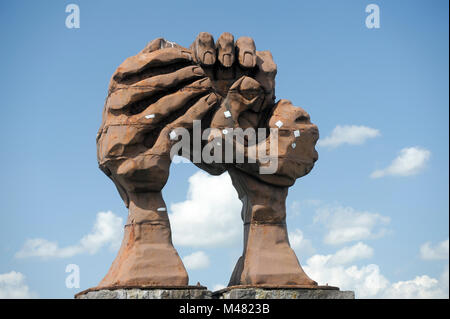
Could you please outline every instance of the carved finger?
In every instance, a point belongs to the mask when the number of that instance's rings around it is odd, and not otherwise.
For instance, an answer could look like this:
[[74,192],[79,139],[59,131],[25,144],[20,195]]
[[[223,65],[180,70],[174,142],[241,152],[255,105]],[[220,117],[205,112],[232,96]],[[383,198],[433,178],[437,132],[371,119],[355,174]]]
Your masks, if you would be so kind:
[[183,47],[174,42],[169,41],[163,38],[158,38],[154,40],[153,40],[147,44],[145,48],[140,52],[143,53],[150,53],[155,51],[158,50],[166,48],[177,48],[182,49]]
[[252,38],[248,37],[240,37],[236,42],[236,53],[238,57],[239,64],[244,68],[251,68],[255,67],[256,63],[256,47],[254,42]]
[[169,125],[171,127],[178,127],[191,128],[194,120],[202,120],[205,114],[214,106],[215,106],[218,100],[214,92],[210,94],[201,98],[191,107],[187,110],[185,114]]
[[168,117],[175,112],[176,112],[189,105],[190,102],[199,96],[206,94],[211,90],[211,82],[207,77],[194,82],[171,94],[162,97],[154,103],[149,102],[149,104],[143,107],[143,111],[141,113],[130,116],[126,114],[120,114],[111,118],[107,125],[138,125],[148,127],[156,127]]
[[256,53],[257,57],[256,62],[258,68],[258,72],[256,74],[255,79],[261,84],[264,89],[265,93],[270,93],[274,91],[275,85],[275,77],[277,73],[277,65],[274,63],[272,55],[269,51],[257,51]]
[[191,47],[194,53],[197,62],[201,63],[203,65],[207,66],[211,66],[215,64],[216,58],[216,52],[215,47],[214,40],[212,35],[206,32],[201,32],[197,37]]
[[153,52],[140,54],[128,58],[119,66],[114,75],[113,79],[117,81],[122,81],[127,77],[143,71],[147,68],[155,67],[159,67],[172,64],[179,62],[190,62],[193,60],[191,52],[187,50],[175,48],[168,48],[161,50],[157,50]]
[[161,87],[167,90],[169,90],[176,86],[185,81],[193,80],[200,77],[205,77],[205,73],[201,67],[195,65],[191,65],[180,69],[172,73],[160,75],[145,79],[137,82],[129,87]]
[[201,98],[181,117],[177,119],[173,122],[164,127],[161,131],[156,141],[150,150],[145,153],[158,154],[169,154],[171,148],[178,140],[177,129],[182,128],[189,129],[193,127],[193,120],[202,120],[203,116],[213,107],[217,104],[217,99],[216,94],[212,93]]
[[[150,98],[161,92],[166,92],[177,87],[184,82],[190,81],[204,76],[203,70],[197,66],[189,66],[169,74],[165,74],[145,79],[136,83],[131,86],[113,91],[108,98],[107,107],[111,110],[122,110],[129,109],[133,107],[131,104],[141,101],[141,100]],[[142,105],[135,105],[138,110],[133,112],[134,114],[139,113],[144,109]]]
[[235,56],[235,52],[234,39],[233,35],[227,32],[225,32],[220,36],[216,43],[217,56],[219,61],[224,67],[228,68],[232,66],[234,61]]

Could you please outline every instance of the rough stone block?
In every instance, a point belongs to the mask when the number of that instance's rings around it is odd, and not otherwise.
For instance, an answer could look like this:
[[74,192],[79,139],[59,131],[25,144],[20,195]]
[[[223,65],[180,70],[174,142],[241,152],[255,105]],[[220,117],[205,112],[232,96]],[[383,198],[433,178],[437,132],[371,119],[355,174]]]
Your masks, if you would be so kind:
[[212,295],[211,291],[204,289],[154,289],[134,288],[128,289],[122,288],[124,289],[106,289],[89,291],[75,295],[75,299],[211,299]]
[[291,289],[278,289],[256,288],[233,288],[229,289],[226,289],[213,293],[213,298],[222,299],[355,299],[354,291],[341,291],[338,289],[322,289],[318,288],[314,289],[299,288]]

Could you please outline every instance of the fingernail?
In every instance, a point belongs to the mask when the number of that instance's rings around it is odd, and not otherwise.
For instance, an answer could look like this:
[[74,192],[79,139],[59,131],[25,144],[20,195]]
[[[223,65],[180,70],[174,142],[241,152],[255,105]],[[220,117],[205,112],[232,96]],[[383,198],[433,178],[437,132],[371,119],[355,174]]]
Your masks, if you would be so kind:
[[244,57],[243,62],[244,66],[248,67],[252,67],[254,66],[253,63],[253,54],[249,52],[245,52],[244,55]]
[[227,67],[231,67],[232,63],[231,54],[223,54],[222,58],[222,62],[223,66]]
[[213,52],[208,51],[204,53],[203,59],[203,63],[206,65],[211,65],[215,63],[215,59],[213,54],[211,53]]

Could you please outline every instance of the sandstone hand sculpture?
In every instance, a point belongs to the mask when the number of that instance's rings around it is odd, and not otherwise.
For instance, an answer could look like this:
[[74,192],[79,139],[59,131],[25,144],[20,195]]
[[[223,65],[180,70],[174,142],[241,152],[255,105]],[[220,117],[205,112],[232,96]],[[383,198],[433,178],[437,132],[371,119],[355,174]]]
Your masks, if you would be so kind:
[[[215,43],[211,34],[202,32],[188,49],[161,38],[151,41],[140,53],[125,60],[112,76],[103,113],[103,120],[97,136],[97,155],[100,168],[115,184],[129,211],[121,248],[109,271],[98,286],[104,288],[123,286],[184,286],[188,284],[188,276],[180,258],[172,244],[170,226],[166,207],[161,192],[168,179],[172,148],[180,141],[175,131],[181,127],[192,134],[196,122],[201,124],[201,133],[208,135],[201,143],[202,149],[212,144],[222,145],[231,144],[236,149],[231,161],[193,161],[197,166],[213,175],[228,172],[243,204],[242,217],[244,224],[244,250],[232,274],[229,285],[264,285],[275,286],[290,285],[313,287],[318,285],[305,274],[289,244],[286,226],[285,200],[290,186],[299,178],[309,173],[318,157],[314,147],[318,139],[318,129],[310,120],[308,113],[286,100],[275,101],[275,86],[276,66],[269,51],[257,51],[252,38],[242,37],[235,42],[231,34],[224,32]],[[253,129],[255,138],[232,136],[232,129]],[[178,153],[190,159],[202,158],[191,142],[188,154]],[[261,174],[261,168],[276,162],[274,170],[269,174]],[[277,151],[274,155],[268,151],[273,145]],[[245,158],[244,162],[236,161],[239,154]],[[209,155],[223,150],[212,149]],[[228,154],[221,154],[222,160]]]

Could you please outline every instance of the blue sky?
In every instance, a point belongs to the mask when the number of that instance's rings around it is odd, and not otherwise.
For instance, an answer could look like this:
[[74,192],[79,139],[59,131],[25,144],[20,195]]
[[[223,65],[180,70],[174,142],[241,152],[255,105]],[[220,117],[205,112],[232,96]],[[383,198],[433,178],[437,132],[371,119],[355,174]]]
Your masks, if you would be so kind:
[[[313,279],[356,291],[357,297],[448,297],[449,180],[448,1],[228,1],[225,5],[208,1],[78,1],[3,1],[0,5],[2,116],[4,122],[0,128],[2,180],[0,187],[0,297],[16,296],[50,298],[71,298],[76,292],[96,285],[106,273],[116,253],[117,235],[106,235],[92,228],[103,223],[115,229],[120,218],[125,220],[127,212],[113,184],[97,167],[95,139],[110,77],[124,59],[137,53],[152,39],[160,36],[188,47],[200,31],[210,32],[216,38],[223,32],[253,37],[258,50],[270,50],[278,67],[276,95],[306,109],[320,131],[319,160],[310,174],[300,180],[289,190],[287,222],[299,260]],[[240,208],[226,175],[214,179],[201,172],[192,164],[172,165],[170,178],[163,192],[174,225],[173,236],[179,254],[193,266],[189,271],[191,285],[199,281],[210,288],[226,285],[241,249]],[[226,215],[216,229],[207,229],[204,221],[196,220],[192,210],[201,210],[207,216],[212,207]],[[380,6],[381,22],[379,30],[365,28],[366,6],[371,2]],[[79,30],[65,28],[66,5],[70,3],[78,4],[81,13]],[[67,264],[77,264],[80,268],[80,289],[65,288]],[[198,241],[189,241],[178,224],[186,217],[192,217],[199,234]],[[201,192],[202,185],[219,185],[217,192],[206,197],[209,208],[187,195]],[[39,239],[54,253],[23,254],[27,241]],[[205,244],[212,232],[225,231],[228,226],[237,230],[211,244]],[[88,249],[81,238],[92,233],[99,246]],[[234,198],[222,203],[216,200],[222,191]],[[78,251],[62,256],[63,247],[77,247]],[[382,176],[374,178],[372,173],[382,169]],[[368,277],[377,284],[363,284]]]

